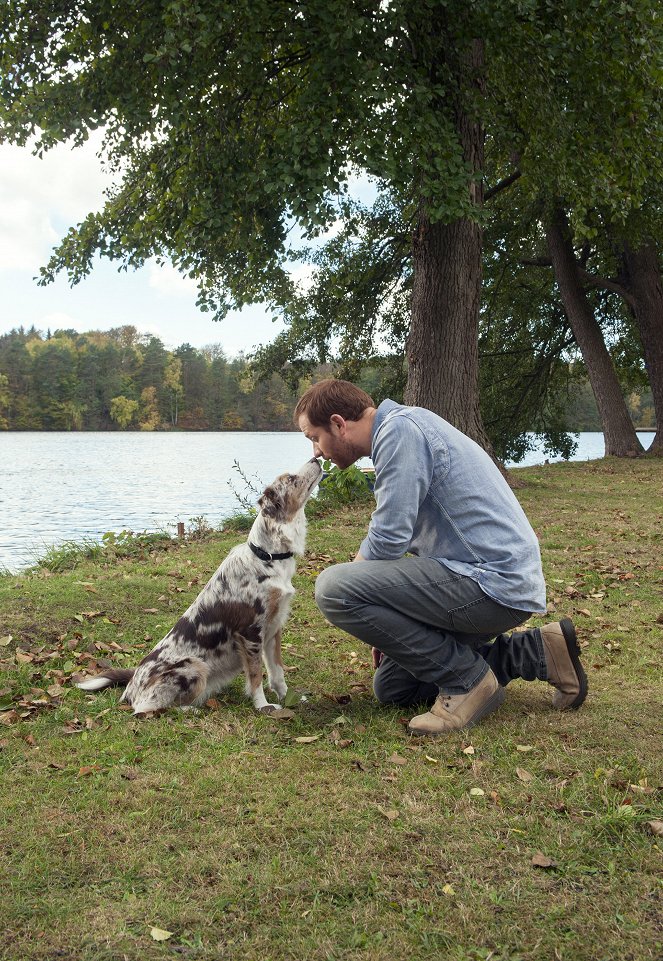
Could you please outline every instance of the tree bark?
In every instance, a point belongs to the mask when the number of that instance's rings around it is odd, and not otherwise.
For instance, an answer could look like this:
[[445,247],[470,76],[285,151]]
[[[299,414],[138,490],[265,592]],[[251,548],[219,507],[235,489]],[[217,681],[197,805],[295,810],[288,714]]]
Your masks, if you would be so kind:
[[648,451],[649,454],[663,457],[663,285],[660,266],[655,246],[647,243],[636,250],[626,245],[623,257],[627,275],[627,285],[633,297],[633,310],[641,340],[646,368],[653,397],[657,428],[653,442]]
[[[476,441],[492,456],[492,446],[483,425],[479,404],[479,374],[478,341],[481,274],[482,230],[478,224],[466,218],[447,223],[431,223],[426,199],[422,197],[413,246],[413,280],[411,325],[407,345],[408,377],[404,397],[406,403],[431,409]],[[470,118],[460,104],[456,110],[456,127],[466,161],[477,176],[469,187],[472,202],[479,208],[482,203],[481,169],[483,162],[484,131],[480,123]],[[483,44],[475,40],[464,67],[463,83],[476,83],[483,64]]]
[[600,327],[589,304],[579,276],[566,215],[561,208],[557,208],[550,217],[546,230],[547,240],[556,280],[569,322],[585,363],[603,427],[606,456],[626,457],[639,455],[643,450],[628,412],[618,379]]

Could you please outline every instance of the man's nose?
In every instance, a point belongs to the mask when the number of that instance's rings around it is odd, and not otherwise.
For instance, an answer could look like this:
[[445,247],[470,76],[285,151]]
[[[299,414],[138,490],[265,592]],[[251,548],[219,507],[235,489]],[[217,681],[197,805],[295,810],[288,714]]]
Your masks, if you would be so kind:
[[316,459],[321,457],[322,456],[322,452],[320,448],[317,443],[313,443],[314,457]]

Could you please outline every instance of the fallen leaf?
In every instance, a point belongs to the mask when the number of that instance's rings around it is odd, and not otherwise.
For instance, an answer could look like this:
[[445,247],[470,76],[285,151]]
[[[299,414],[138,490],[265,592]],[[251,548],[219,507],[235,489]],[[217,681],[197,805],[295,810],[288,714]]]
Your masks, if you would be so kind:
[[531,861],[532,866],[538,867],[544,869],[552,869],[557,866],[557,862],[541,852],[536,852]]
[[149,608],[147,609],[143,609],[144,614],[145,613],[154,614],[159,613],[158,609],[153,608]]
[[530,752],[535,749],[530,745],[525,745],[517,744],[516,746],[516,750],[522,753],[526,753]]
[[579,613],[582,614],[587,617],[591,617],[591,613],[589,610],[585,609],[579,609]]
[[403,765],[407,764],[407,759],[401,756],[396,752],[395,752],[389,757],[388,762],[390,763],[402,766]]
[[321,738],[323,735],[319,733],[318,735],[308,736],[302,736],[294,738],[295,743],[299,743],[306,744],[314,742]]
[[390,821],[396,820],[399,816],[399,811],[394,809],[385,809],[378,805],[378,811],[386,818]]
[[13,638],[11,634],[9,634],[4,636],[0,637],[0,646],[8,646],[11,642]]
[[347,748],[353,744],[353,740],[345,738],[346,739],[341,739],[335,742],[337,747],[342,748]]
[[300,701],[300,696],[298,692],[291,689],[289,689],[286,694],[284,700],[284,706],[287,708],[291,708],[298,705]]
[[426,760],[431,763],[435,764],[439,764],[439,759],[437,759],[433,757],[428,755],[424,755],[425,759]]
[[475,748],[471,745],[468,746],[462,749],[462,752],[467,755],[471,755],[475,754]]
[[271,717],[278,721],[284,721],[292,719],[296,716],[295,712],[290,709],[286,707],[276,711],[272,712]]
[[205,706],[211,709],[215,710],[219,710],[220,706],[220,702],[215,698],[211,697],[205,701]]
[[19,720],[19,715],[17,711],[12,709],[12,710],[2,712],[0,715],[0,723],[8,726],[17,723]]
[[442,893],[446,896],[450,897],[455,895],[455,892],[451,884],[447,883],[442,887]]
[[469,793],[471,797],[472,796],[480,797],[485,795],[485,793],[483,789],[476,787],[469,789]]
[[80,777],[89,776],[102,769],[97,765],[91,765],[89,766],[83,766],[79,768],[78,775]]
[[533,775],[526,770],[519,767],[516,768],[516,773],[519,779],[525,783],[530,783],[533,779]]
[[153,926],[150,930],[150,935],[152,939],[159,942],[167,940],[173,936],[173,932],[170,932]]
[[650,833],[656,836],[663,836],[663,821],[659,820],[651,820],[646,822],[646,826]]

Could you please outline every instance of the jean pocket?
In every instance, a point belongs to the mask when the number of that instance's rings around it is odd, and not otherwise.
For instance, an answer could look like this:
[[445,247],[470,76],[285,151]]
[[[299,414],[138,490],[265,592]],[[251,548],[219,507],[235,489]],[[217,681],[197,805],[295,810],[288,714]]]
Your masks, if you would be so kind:
[[528,618],[529,613],[500,605],[487,596],[483,596],[450,611],[449,614],[453,628],[460,633],[496,635],[509,631],[521,624]]

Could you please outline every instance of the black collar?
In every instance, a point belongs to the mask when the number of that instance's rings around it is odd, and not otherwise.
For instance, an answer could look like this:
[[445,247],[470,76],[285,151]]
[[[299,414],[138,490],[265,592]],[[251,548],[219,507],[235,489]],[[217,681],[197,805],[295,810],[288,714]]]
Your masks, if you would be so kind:
[[290,552],[270,554],[258,546],[249,541],[249,546],[252,551],[257,557],[266,562],[269,562],[277,560],[284,560],[293,557],[294,553]]

